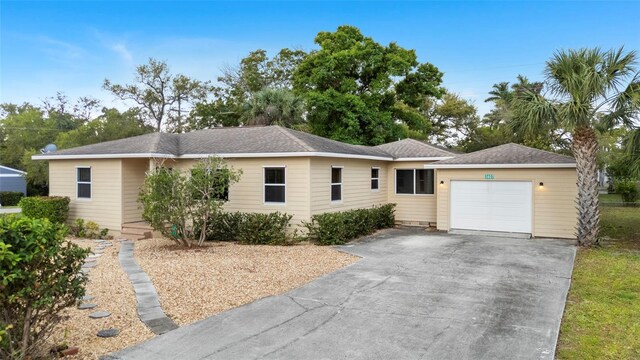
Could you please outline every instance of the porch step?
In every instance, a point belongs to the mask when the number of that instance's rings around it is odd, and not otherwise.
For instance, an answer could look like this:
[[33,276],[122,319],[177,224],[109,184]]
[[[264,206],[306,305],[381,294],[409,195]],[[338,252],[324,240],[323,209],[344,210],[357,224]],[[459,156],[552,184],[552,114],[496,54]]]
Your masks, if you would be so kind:
[[152,233],[150,232],[143,234],[137,234],[125,232],[123,230],[120,235],[121,238],[125,238],[131,240],[141,240],[145,239],[152,238]]
[[150,228],[132,228],[127,226],[123,226],[121,229],[121,232],[138,235],[145,235],[146,233],[154,231]]

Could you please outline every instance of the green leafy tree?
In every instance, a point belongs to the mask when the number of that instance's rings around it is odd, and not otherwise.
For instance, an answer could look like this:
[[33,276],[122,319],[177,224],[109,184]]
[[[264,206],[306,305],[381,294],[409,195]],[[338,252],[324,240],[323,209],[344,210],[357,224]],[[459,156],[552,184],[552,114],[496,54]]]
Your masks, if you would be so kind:
[[170,238],[180,245],[189,246],[195,241],[201,246],[206,239],[207,229],[215,213],[220,211],[221,207],[228,199],[228,187],[240,180],[241,172],[235,170],[220,158],[212,157],[199,161],[187,174],[161,166],[147,174],[138,199],[143,206],[143,218],[157,231]]
[[455,146],[465,139],[469,138],[480,124],[480,119],[477,114],[477,110],[475,106],[465,99],[456,94],[449,93],[445,93],[441,100],[430,98],[425,99],[422,111],[427,119],[432,123],[432,128],[430,134],[430,140],[451,147]]
[[595,49],[562,50],[557,52],[552,59],[547,62],[545,88],[549,89],[548,95],[526,90],[516,101],[516,123],[514,128],[521,132],[532,133],[541,128],[564,129],[571,134],[571,151],[576,159],[578,194],[576,203],[578,211],[577,237],[579,244],[586,246],[598,243],[599,221],[599,212],[597,168],[598,139],[595,127],[600,120],[610,125],[619,124],[632,126],[640,111],[640,103],[636,100],[640,91],[640,77],[636,71],[637,57],[635,52],[626,52],[622,49],[606,51]]
[[145,134],[153,131],[153,127],[146,125],[140,117],[138,110],[132,109],[122,112],[114,108],[103,108],[101,114],[94,119],[87,122],[73,130],[61,133],[56,137],[55,142],[59,149],[63,149],[92,144]]
[[243,123],[251,125],[278,125],[290,127],[303,122],[304,104],[302,98],[296,95],[289,90],[285,89],[265,89],[257,92],[251,98],[244,106],[248,109],[245,111]]
[[[416,110],[425,97],[439,97],[444,93],[440,86],[442,74],[435,66],[427,63],[418,63],[415,51],[405,49],[394,43],[384,46],[365,36],[357,28],[350,26],[341,26],[334,32],[319,32],[314,41],[321,48],[307,55],[294,72],[294,90],[305,98],[308,111],[307,119],[310,130],[315,134],[350,143],[357,144],[375,145],[398,139],[404,135],[403,126],[410,128],[416,123]],[[399,102],[406,106],[398,106]]]
[[15,358],[41,358],[43,353],[43,341],[50,335],[52,330],[64,317],[63,309],[75,305],[84,294],[84,286],[87,280],[80,271],[84,260],[89,251],[65,240],[66,228],[63,224],[52,223],[45,219],[33,219],[26,217],[5,216],[0,218],[0,312],[0,329],[4,329],[4,334],[0,333],[0,357],[4,359]]
[[[285,90],[291,90],[294,70],[307,54],[301,50],[293,50],[285,48],[281,50],[274,56],[270,58],[265,50],[260,49],[250,52],[247,57],[243,58],[238,66],[227,66],[222,69],[222,75],[217,79],[220,85],[213,88],[213,100],[197,103],[190,115],[190,128],[194,130],[219,126],[237,126],[251,119],[251,111],[256,108],[246,105],[252,103],[264,105],[266,100],[274,100],[275,103],[265,105],[279,107],[283,96],[271,96],[278,91],[283,91],[277,94],[285,94]],[[263,91],[273,90],[274,92],[267,94],[262,94],[262,99],[254,101],[253,96]]]
[[[103,88],[109,91],[121,100],[134,103],[145,121],[152,123],[157,131],[161,131],[163,126],[170,119],[172,128],[181,131],[183,127],[183,107],[189,103],[204,99],[207,94],[208,84],[191,79],[183,75],[172,75],[166,62],[150,58],[147,64],[139,65],[136,70],[134,83],[122,85],[111,83],[109,79],[104,79]],[[174,117],[170,118],[173,112]]]

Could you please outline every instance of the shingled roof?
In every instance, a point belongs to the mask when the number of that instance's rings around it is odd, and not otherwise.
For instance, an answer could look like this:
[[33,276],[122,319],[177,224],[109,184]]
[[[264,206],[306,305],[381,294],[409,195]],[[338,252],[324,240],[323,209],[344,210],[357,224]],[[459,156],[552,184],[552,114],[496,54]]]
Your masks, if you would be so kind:
[[431,160],[440,159],[448,159],[460,153],[445,148],[433,145],[414,139],[405,139],[393,142],[376,146],[375,148],[382,150],[397,159],[409,159],[413,160],[422,159],[427,159]]
[[466,154],[459,155],[447,160],[443,160],[432,163],[429,167],[438,168],[452,168],[495,167],[495,165],[502,165],[498,167],[575,167],[575,159],[569,156],[562,155],[517,144],[510,143]]
[[352,145],[283,127],[277,126],[265,126],[263,127],[232,127],[208,129],[181,134],[155,133],[79,147],[34,156],[35,159],[51,159],[105,157],[172,157],[194,158],[210,155],[216,155],[226,157],[259,156],[285,156],[292,154],[314,156],[337,156],[376,158],[387,160],[392,160],[391,156],[382,150],[370,147]]

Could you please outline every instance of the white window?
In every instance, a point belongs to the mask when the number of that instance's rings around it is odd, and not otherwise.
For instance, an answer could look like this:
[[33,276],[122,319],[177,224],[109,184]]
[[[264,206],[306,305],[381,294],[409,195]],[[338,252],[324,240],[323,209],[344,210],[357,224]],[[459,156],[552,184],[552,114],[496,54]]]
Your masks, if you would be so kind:
[[82,199],[91,199],[92,194],[91,175],[91,167],[77,167],[77,198]]
[[286,178],[285,167],[264,167],[264,203],[275,204],[284,204],[286,201]]
[[434,169],[396,169],[396,194],[434,194]]
[[379,188],[379,181],[380,169],[375,167],[371,169],[371,190],[378,190]]
[[331,202],[338,202],[342,200],[342,167],[331,167]]

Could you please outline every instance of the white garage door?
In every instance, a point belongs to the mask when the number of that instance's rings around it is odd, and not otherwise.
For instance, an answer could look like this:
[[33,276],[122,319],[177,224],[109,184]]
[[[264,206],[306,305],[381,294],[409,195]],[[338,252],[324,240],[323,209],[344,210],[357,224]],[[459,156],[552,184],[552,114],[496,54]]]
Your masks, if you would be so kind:
[[510,232],[527,233],[532,233],[532,182],[490,181],[451,181],[451,229],[463,229]]

